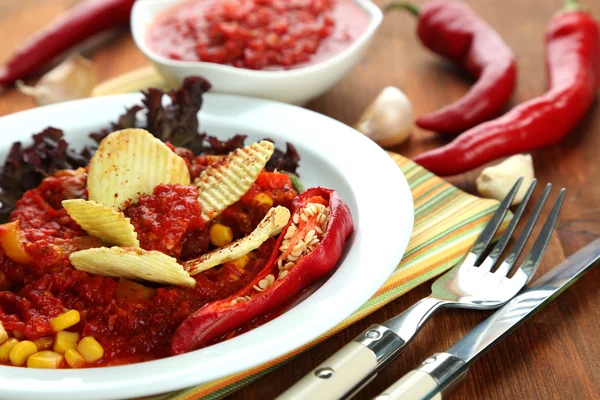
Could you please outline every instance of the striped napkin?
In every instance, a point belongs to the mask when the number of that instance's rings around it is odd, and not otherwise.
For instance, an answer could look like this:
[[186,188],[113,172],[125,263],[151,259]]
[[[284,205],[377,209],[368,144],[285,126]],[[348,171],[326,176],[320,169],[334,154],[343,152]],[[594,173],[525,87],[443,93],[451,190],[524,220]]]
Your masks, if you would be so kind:
[[[414,228],[406,253],[394,272],[380,289],[361,307],[347,319],[331,330],[304,346],[288,354],[256,367],[224,378],[184,390],[145,398],[147,400],[204,400],[221,399],[282,365],[304,351],[332,336],[392,301],[413,288],[444,272],[459,262],[469,249],[498,206],[499,202],[470,195],[460,190],[411,161],[395,153],[388,152],[403,172],[409,183],[414,200],[415,212]],[[510,212],[499,233],[504,230],[512,215]]]

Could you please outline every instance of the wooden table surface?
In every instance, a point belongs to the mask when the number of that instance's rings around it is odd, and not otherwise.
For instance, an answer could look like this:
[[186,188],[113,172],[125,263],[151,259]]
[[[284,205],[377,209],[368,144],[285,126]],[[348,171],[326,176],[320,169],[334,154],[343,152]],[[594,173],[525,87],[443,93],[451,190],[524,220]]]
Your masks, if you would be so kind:
[[[466,380],[451,398],[459,399],[600,399],[600,269],[596,268],[495,347],[472,367]],[[471,84],[469,78],[422,47],[415,36],[415,20],[405,12],[387,15],[364,59],[328,93],[310,103],[306,107],[352,125],[360,113],[385,85],[394,85],[402,89],[412,101],[417,115],[437,109],[460,97]],[[532,152],[537,177],[541,183],[535,193],[537,200],[545,183],[550,182],[557,188],[566,187],[567,195],[557,228],[537,276],[600,235],[600,175],[598,158],[600,154],[600,107],[596,104],[581,123],[560,145]],[[514,50],[518,61],[519,77],[513,105],[543,93],[546,87],[544,64],[544,28],[551,17],[561,6],[561,0],[468,0],[473,8],[497,30]],[[380,322],[402,311],[429,293],[429,282],[417,288],[385,307],[233,395],[232,399],[267,399],[275,397],[373,323]],[[356,399],[370,399],[434,352],[446,350],[490,313],[458,310],[440,313],[426,325],[403,355],[385,370]],[[77,0],[21,0],[17,2],[0,1],[0,60],[5,59],[14,47]],[[87,55],[94,60],[102,80],[149,64],[136,48],[127,30],[116,35],[98,50]],[[410,141],[395,150],[409,157],[444,143],[435,134],[416,129]],[[0,116],[33,107],[32,100],[12,90],[0,95]],[[478,170],[448,180],[465,190],[473,192]],[[600,1],[582,0],[583,5],[600,18]]]

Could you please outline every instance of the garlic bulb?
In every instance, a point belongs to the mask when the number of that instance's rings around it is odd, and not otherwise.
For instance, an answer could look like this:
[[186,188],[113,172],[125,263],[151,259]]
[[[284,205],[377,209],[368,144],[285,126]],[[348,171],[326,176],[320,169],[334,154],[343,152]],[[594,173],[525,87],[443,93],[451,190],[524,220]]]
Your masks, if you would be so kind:
[[33,97],[37,105],[44,105],[88,97],[96,84],[96,72],[94,66],[91,61],[77,54],[73,54],[67,58],[60,64],[43,76],[34,87],[27,86],[21,81],[16,82],[17,88],[23,93]]
[[359,131],[383,147],[389,147],[401,144],[409,137],[412,131],[414,121],[412,104],[406,95],[396,87],[388,86],[383,89],[369,106],[365,110],[354,127]]
[[503,200],[518,179],[524,177],[521,185],[511,205],[516,205],[520,203],[532,182],[534,178],[534,169],[531,155],[527,154],[519,154],[511,157],[496,165],[484,169],[480,174],[476,181],[477,189],[482,196],[499,200]]

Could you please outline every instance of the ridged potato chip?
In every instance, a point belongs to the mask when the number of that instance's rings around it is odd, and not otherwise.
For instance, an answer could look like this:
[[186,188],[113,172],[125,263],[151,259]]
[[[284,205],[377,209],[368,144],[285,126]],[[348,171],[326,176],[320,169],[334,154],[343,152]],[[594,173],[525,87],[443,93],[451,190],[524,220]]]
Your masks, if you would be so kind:
[[175,259],[158,251],[149,251],[138,248],[126,247],[106,247],[84,250],[75,252],[70,255],[70,261],[76,269],[97,275],[108,277],[122,277],[134,280],[144,280],[164,284],[194,287],[196,282]]
[[101,141],[96,152],[90,161],[87,182],[89,199],[117,209],[122,209],[124,203],[130,200],[135,202],[140,194],[150,194],[158,184],[177,184],[190,185],[189,171],[183,158],[177,155],[165,144],[147,131],[142,129],[126,129],[111,133]]
[[202,217],[205,222],[212,220],[228,207],[236,202],[248,191],[263,169],[273,153],[274,147],[270,141],[262,141],[234,151],[215,167],[209,167],[196,179],[195,183],[198,188],[199,200],[202,207]]
[[67,212],[76,223],[89,234],[98,238],[108,245],[114,245],[132,247],[139,247],[140,245],[133,225],[131,224],[130,219],[125,217],[121,212],[103,204],[92,201],[88,201],[81,199],[75,199],[62,201],[63,206]]
[[290,212],[286,207],[278,206],[271,208],[267,214],[252,233],[245,237],[210,253],[205,254],[198,258],[184,263],[184,268],[188,271],[190,275],[194,275],[198,273],[226,262],[234,260],[245,255],[259,247],[263,243],[270,238],[280,233],[290,219]]

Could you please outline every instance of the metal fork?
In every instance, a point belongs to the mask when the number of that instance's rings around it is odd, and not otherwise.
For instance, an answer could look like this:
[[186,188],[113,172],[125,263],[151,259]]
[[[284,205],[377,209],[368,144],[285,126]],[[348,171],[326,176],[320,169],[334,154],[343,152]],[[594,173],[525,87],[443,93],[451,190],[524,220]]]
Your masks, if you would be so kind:
[[465,308],[483,310],[500,308],[521,290],[534,274],[545,251],[556,223],[566,191],[562,189],[537,239],[528,255],[512,277],[507,277],[520,255],[536,223],[551,190],[550,183],[546,188],[532,215],[508,254],[495,271],[491,271],[506,247],[530,198],[536,184],[534,179],[506,230],[488,255],[484,258],[522,182],[521,177],[512,188],[461,263],[436,280],[432,286],[432,293],[392,319],[371,326],[351,342],[313,370],[284,393],[278,399],[304,398],[335,399],[352,397],[374,378],[378,372],[398,356],[430,317],[440,308]]

